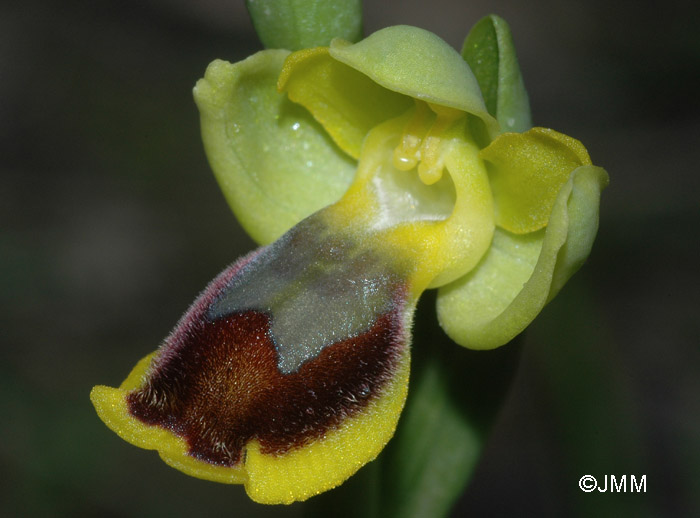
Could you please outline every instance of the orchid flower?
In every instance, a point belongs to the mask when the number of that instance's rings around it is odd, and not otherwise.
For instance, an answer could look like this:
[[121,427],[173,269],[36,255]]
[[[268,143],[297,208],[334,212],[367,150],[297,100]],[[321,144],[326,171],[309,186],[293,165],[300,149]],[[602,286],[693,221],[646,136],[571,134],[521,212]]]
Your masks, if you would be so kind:
[[489,17],[472,29],[461,55],[432,33],[408,25],[385,28],[354,44],[337,38],[328,46],[295,51],[265,50],[235,64],[214,60],[194,90],[207,155],[223,191],[243,227],[262,246],[227,268],[203,291],[158,350],[142,359],[118,389],[97,385],[90,395],[101,419],[122,438],[137,446],[157,450],[165,462],[190,475],[219,482],[242,483],[255,502],[290,504],[337,486],[377,455],[393,435],[408,391],[411,326],[417,300],[426,289],[437,289],[437,317],[445,332],[459,345],[479,350],[502,346],[522,331],[586,259],[597,231],[600,190],[608,183],[606,171],[593,165],[585,148],[579,141],[549,129],[530,127],[528,103],[507,27],[498,17]]

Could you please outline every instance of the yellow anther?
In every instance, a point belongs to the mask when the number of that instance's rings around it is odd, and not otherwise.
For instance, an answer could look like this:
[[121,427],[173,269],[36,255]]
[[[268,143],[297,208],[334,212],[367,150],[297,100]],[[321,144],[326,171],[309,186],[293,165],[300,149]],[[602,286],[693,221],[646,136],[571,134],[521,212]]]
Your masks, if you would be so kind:
[[441,149],[442,139],[438,136],[429,134],[424,141],[420,151],[421,157],[421,161],[418,167],[418,172],[420,180],[426,185],[430,185],[440,180],[442,176],[443,162],[441,158]]
[[464,116],[464,112],[448,107],[433,104],[429,104],[432,111],[436,113],[436,117],[425,138],[424,139],[419,152],[421,161],[418,167],[418,171],[419,177],[424,184],[430,185],[440,180],[444,166],[443,151],[442,147],[445,132],[452,126],[455,121]]
[[399,145],[394,149],[393,162],[394,167],[402,171],[408,171],[414,168],[421,158],[420,153],[420,147],[427,130],[428,124],[432,114],[425,102],[416,100],[415,110],[409,121],[404,128]]
[[409,171],[415,167],[419,159],[418,152],[420,146],[421,140],[415,136],[405,134],[402,138],[402,143],[394,149],[393,160],[393,164],[396,169],[403,171]]
[[396,169],[407,172],[417,166],[419,178],[425,185],[430,185],[440,180],[444,166],[442,144],[445,132],[451,127],[456,120],[464,116],[464,111],[416,100],[416,108],[409,121],[404,128],[399,145],[394,149],[393,158],[393,164]]

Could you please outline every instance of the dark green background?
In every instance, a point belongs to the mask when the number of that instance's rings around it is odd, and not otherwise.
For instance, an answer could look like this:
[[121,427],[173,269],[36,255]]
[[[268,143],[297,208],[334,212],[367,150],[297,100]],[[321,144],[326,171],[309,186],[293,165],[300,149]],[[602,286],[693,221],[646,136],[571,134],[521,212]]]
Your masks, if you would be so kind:
[[[211,59],[239,60],[259,48],[241,1],[129,0],[4,1],[0,9],[0,342],[0,516],[299,516],[302,506],[262,507],[249,502],[242,489],[191,479],[164,465],[155,455],[122,442],[97,419],[87,397],[92,384],[119,384],[137,359],[154,349],[201,288],[225,265],[253,247],[229,211],[208,168],[201,146],[191,89]],[[551,127],[584,141],[595,163],[608,169],[612,183],[603,195],[600,233],[588,264],[525,333],[520,366],[473,479],[453,515],[690,516],[700,514],[700,386],[698,236],[699,223],[700,51],[698,12],[675,0],[655,4],[629,1],[399,1],[366,2],[366,32],[399,22],[423,26],[459,48],[470,26],[490,11],[502,15],[511,25],[537,125]],[[582,493],[577,480],[583,475],[647,475],[646,494]]]

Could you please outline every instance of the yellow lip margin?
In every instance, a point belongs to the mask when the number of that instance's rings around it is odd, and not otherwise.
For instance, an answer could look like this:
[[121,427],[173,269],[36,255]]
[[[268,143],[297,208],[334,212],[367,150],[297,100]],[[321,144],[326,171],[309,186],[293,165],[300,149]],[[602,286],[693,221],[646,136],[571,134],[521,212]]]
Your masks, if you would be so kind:
[[155,352],[140,360],[119,388],[95,386],[89,394],[99,416],[106,425],[124,440],[138,447],[157,450],[165,463],[191,476],[216,482],[245,485],[246,492],[255,502],[269,504],[287,504],[303,500],[339,485],[365,464],[375,458],[392,437],[407,395],[410,358],[410,347],[406,346],[397,366],[395,375],[380,394],[358,414],[343,421],[339,427],[327,433],[320,439],[280,455],[263,454],[256,440],[247,443],[241,466],[231,467],[212,465],[189,455],[187,442],[167,429],[146,424],[135,418],[129,413],[126,400],[127,394],[144,383]]
[[213,465],[199,460],[189,455],[187,442],[165,428],[149,425],[133,417],[129,412],[126,399],[129,392],[142,386],[146,380],[146,375],[153,359],[156,355],[157,351],[140,360],[119,388],[103,386],[95,386],[90,393],[91,400],[100,418],[109,428],[126,441],[141,448],[157,450],[160,456],[165,463],[189,475],[199,478],[218,482],[235,484],[246,482],[247,476],[243,467],[229,467]]

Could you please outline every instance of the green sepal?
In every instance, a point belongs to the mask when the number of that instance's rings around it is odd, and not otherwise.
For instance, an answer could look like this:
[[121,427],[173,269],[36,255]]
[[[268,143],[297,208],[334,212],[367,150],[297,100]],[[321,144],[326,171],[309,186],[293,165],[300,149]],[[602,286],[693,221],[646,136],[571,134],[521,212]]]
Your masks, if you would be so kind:
[[497,121],[487,111],[477,80],[467,64],[455,50],[433,33],[412,26],[393,26],[378,31],[355,44],[339,39],[331,41],[330,53],[332,57],[361,72],[383,87],[413,98],[463,111],[476,116],[485,126],[490,137],[494,138],[500,131]]
[[471,68],[480,86],[488,112],[497,119],[503,131],[522,132],[530,128],[532,124],[528,97],[521,74],[509,26],[503,19],[495,15],[489,15],[479,21],[470,31],[463,44],[462,55]]
[[323,129],[304,108],[293,103],[276,90],[277,78],[289,52],[284,50],[270,50],[260,52],[239,63],[233,64],[219,60],[212,62],[194,90],[194,96],[201,115],[202,136],[207,157],[225,197],[244,229],[260,244],[269,244],[305,217],[338,200],[352,181],[356,164],[334,144]]
[[327,46],[333,38],[339,37],[352,41],[358,41],[362,35],[362,0],[246,0],[247,7],[257,33],[264,46],[268,48],[295,50],[320,46]]
[[575,169],[557,196],[547,228],[530,234],[518,235],[499,229],[495,232],[492,246],[476,268],[464,277],[440,289],[437,301],[438,318],[442,327],[453,340],[466,347],[474,349],[491,349],[505,344],[521,332],[537,315],[548,301],[554,297],[565,283],[581,266],[590,252],[597,231],[600,192],[608,184],[608,174],[601,168],[589,164]]

